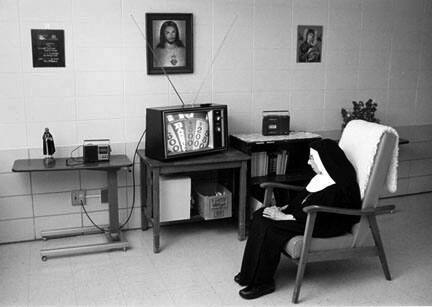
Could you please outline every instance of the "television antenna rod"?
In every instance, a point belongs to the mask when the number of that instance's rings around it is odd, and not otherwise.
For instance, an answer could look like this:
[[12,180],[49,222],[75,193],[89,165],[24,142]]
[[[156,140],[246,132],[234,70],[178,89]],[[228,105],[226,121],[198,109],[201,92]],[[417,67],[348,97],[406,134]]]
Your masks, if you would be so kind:
[[202,89],[204,84],[208,77],[210,73],[214,63],[220,52],[225,42],[235,23],[238,17],[238,14],[235,14],[233,20],[230,25],[221,42],[213,58],[206,74],[202,82],[201,83],[199,88],[192,102],[194,105]]
[[[153,57],[159,60],[152,47],[148,41],[147,40],[144,33],[133,15],[134,14],[130,14],[131,17],[134,22],[139,30],[142,36],[146,42],[147,47],[149,48],[153,55]],[[163,73],[169,82],[171,86],[175,92],[177,96],[181,102],[184,107],[185,104],[183,100],[177,90],[163,66],[160,67]]]

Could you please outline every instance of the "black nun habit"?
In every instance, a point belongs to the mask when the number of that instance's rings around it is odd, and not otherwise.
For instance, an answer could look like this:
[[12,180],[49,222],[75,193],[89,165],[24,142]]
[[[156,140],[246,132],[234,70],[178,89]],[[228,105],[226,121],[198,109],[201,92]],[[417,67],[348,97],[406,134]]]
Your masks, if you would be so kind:
[[[356,177],[356,172],[342,150],[334,140],[324,139],[311,143],[311,156],[315,156],[315,163],[326,169],[316,170],[317,174],[311,181],[306,188],[297,195],[282,212],[286,214],[292,215],[290,220],[274,220],[263,216],[264,207],[254,212],[245,249],[240,273],[235,278],[236,282],[247,287],[240,291],[240,295],[245,299],[255,298],[274,291],[274,282],[273,277],[280,260],[280,256],[287,242],[295,236],[304,234],[307,215],[302,209],[307,206],[317,205],[344,208],[359,209],[361,205],[360,193]],[[318,213],[315,224],[313,237],[328,237],[341,235],[350,231],[353,224],[358,221],[358,217],[325,213]]]

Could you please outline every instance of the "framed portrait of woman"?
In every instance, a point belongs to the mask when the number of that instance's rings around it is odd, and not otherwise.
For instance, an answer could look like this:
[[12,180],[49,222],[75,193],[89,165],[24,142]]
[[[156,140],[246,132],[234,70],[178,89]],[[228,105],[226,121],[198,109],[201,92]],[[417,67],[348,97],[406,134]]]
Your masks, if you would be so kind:
[[322,54],[323,30],[323,26],[317,26],[299,25],[297,32],[297,63],[317,63],[321,62]]
[[192,14],[186,13],[146,13],[146,28],[147,50],[147,74],[163,74],[165,72],[169,74],[182,73],[193,73],[193,47]]

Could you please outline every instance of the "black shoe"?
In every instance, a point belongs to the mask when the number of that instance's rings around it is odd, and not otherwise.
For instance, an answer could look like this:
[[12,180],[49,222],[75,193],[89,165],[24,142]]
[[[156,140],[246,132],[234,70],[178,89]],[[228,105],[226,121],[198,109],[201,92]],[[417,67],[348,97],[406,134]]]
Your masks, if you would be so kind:
[[242,273],[238,273],[238,274],[234,276],[234,281],[240,285],[241,286],[246,286],[247,284],[243,279],[242,281],[241,274]]
[[274,283],[270,284],[255,285],[249,286],[239,291],[239,294],[242,298],[247,299],[254,299],[273,292],[275,291],[275,287]]

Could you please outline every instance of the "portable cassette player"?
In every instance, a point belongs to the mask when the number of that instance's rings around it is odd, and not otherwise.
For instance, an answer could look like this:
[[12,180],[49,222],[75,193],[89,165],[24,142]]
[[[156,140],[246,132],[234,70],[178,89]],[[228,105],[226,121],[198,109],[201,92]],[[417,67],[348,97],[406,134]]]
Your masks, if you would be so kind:
[[288,110],[278,110],[276,111],[263,111],[262,124],[262,135],[288,135],[290,132],[290,116]]
[[83,145],[83,158],[85,163],[94,162],[109,161],[110,157],[111,148],[110,147],[110,139],[93,139],[91,140],[84,140]]

